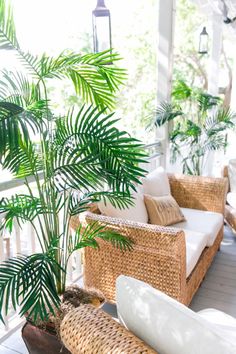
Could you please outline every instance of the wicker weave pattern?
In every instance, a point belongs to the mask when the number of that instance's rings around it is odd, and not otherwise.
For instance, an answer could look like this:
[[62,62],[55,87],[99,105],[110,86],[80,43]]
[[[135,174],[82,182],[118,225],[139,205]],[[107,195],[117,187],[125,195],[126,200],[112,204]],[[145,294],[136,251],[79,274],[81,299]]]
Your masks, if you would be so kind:
[[[98,214],[88,213],[86,220],[89,223],[96,221],[103,225],[108,229],[114,230],[130,238],[134,241],[134,247],[133,251],[123,253],[107,243],[100,241],[100,249],[96,250],[89,248],[85,248],[85,256],[84,279],[86,286],[98,288],[103,292],[108,301],[115,302],[115,280],[121,274],[128,275],[146,282],[180,301],[188,306],[192,298],[202,281],[220,245],[223,235],[223,225],[215,241],[213,246],[205,249],[191,275],[186,280],[186,249],[184,232],[170,227],[163,227],[155,225],[142,224],[103,216]],[[226,179],[189,176],[183,176],[169,175],[171,188],[174,197],[181,206],[196,209],[215,211],[224,213],[225,199],[228,184]],[[76,227],[76,221],[73,226]]]
[[226,200],[226,196],[228,185],[228,180],[225,178],[219,178],[205,177],[193,176],[173,175],[169,175],[169,179],[171,188],[171,192],[173,196],[176,200],[180,207],[218,212],[224,214],[225,204]]
[[72,354],[153,354],[157,352],[153,350],[143,342],[101,310],[98,310],[89,305],[83,305],[67,314],[61,324],[61,338],[64,344]]
[[225,212],[225,219],[227,223],[232,229],[233,232],[236,233],[236,209],[235,209],[229,205],[226,205]]
[[145,224],[137,223],[96,215],[89,213],[86,219],[88,223],[99,221],[101,225],[107,225],[105,229],[114,230],[128,237],[134,241],[134,247],[132,251],[123,253],[108,243],[99,240],[100,250],[95,250],[88,248],[85,249],[85,257],[84,280],[86,286],[91,287],[95,287],[101,290],[106,298],[111,302],[115,302],[115,280],[121,274],[131,276],[146,282],[155,287],[183,302],[182,289],[186,281],[186,253],[185,240],[183,231],[178,231],[174,229]]

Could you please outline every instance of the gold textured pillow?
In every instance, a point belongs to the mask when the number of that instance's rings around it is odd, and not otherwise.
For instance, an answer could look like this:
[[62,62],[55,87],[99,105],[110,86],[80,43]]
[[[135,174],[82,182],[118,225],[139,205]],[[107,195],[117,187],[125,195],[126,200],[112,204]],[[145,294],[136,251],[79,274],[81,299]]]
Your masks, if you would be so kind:
[[178,222],[185,221],[185,218],[179,206],[174,198],[170,195],[158,197],[154,197],[149,195],[144,195],[144,200],[148,214],[150,223],[153,224],[159,225],[166,226],[178,223]]

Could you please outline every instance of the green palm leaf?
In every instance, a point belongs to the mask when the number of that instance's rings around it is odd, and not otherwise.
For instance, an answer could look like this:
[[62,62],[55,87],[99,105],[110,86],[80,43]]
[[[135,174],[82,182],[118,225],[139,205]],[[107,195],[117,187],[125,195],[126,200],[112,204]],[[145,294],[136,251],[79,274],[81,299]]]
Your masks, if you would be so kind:
[[[46,254],[37,254],[27,257],[21,257],[9,259],[1,264],[0,269],[0,308],[3,309],[4,300],[6,301],[5,306],[6,315],[9,308],[9,301],[11,300],[15,311],[18,304],[21,306],[20,315],[27,315],[33,318],[34,322],[39,319],[43,320],[48,319],[49,314],[55,314],[55,308],[59,308],[60,300],[57,293],[55,281],[56,279],[58,265]],[[4,322],[3,317],[1,312],[0,319]]]
[[215,106],[217,106],[219,102],[220,98],[217,96],[213,96],[209,94],[204,92],[200,92],[198,95],[197,99],[199,108],[200,113],[201,112],[205,112],[208,110],[209,110]]
[[97,222],[91,223],[93,224],[89,224],[84,228],[81,224],[77,229],[74,236],[70,236],[68,250],[69,248],[69,256],[76,250],[86,247],[99,248],[99,244],[97,240],[99,238],[105,241],[111,243],[115,247],[120,249],[124,251],[128,250],[132,250],[132,241],[126,237],[117,233],[113,231],[106,230],[106,226],[102,226]]
[[154,124],[159,127],[170,121],[171,121],[177,117],[182,116],[184,113],[173,105],[167,102],[162,102],[156,109],[154,113]]
[[38,153],[36,153],[35,147],[31,141],[27,142],[27,143],[21,140],[17,148],[11,150],[5,154],[2,164],[2,166],[12,172],[15,177],[19,178],[23,178],[29,176],[34,175],[42,171],[43,167],[42,156]]
[[28,77],[19,72],[10,72],[6,70],[1,71],[0,88],[0,101],[8,102],[17,105],[21,107],[26,111],[30,112],[39,118],[47,117],[45,113],[48,107],[48,101],[41,99],[41,94],[40,90],[39,85],[35,85],[34,83],[29,81]]
[[0,104],[0,160],[5,153],[9,151],[12,152],[19,147],[19,146],[23,138],[26,143],[30,141],[30,135],[39,131],[39,121],[37,117],[29,111],[24,110],[22,107],[10,102],[1,101]]
[[102,108],[106,107],[111,108],[114,106],[114,93],[118,88],[118,84],[122,84],[126,76],[125,70],[118,68],[113,64],[121,58],[115,53],[111,54],[106,51],[101,53],[81,55],[72,53],[70,55],[62,53],[56,58],[46,57],[45,55],[39,59],[40,67],[38,63],[36,69],[40,80],[47,78],[54,78],[61,79],[68,76],[73,82],[76,93],[82,97],[88,103],[94,103]]
[[16,35],[14,20],[12,10],[12,8],[9,4],[8,7],[5,0],[0,0],[0,16],[1,20],[0,25],[0,49],[6,49],[19,48],[19,45],[17,40]]
[[84,193],[81,198],[78,193],[73,193],[70,197],[69,211],[71,216],[73,216],[83,212],[89,209],[93,203],[96,203],[102,200],[105,204],[108,201],[115,207],[122,209],[127,207],[133,204],[132,198],[128,192],[128,194],[120,193],[116,193],[109,191],[103,191],[99,192]]
[[80,110],[76,117],[72,114],[67,116],[66,119],[59,119],[56,124],[55,141],[55,175],[61,186],[66,184],[74,189],[87,190],[99,188],[106,183],[111,188],[118,192],[127,192],[133,185],[133,183],[140,183],[139,177],[142,177],[146,172],[137,165],[142,162],[146,162],[145,157],[147,156],[142,149],[142,144],[137,140],[130,137],[126,132],[118,131],[114,126],[116,121],[112,114],[104,116],[102,111],[91,107],[85,107]]
[[1,229],[7,227],[12,231],[13,222],[16,217],[19,225],[23,222],[29,221],[31,222],[39,215],[45,213],[49,213],[50,211],[48,207],[42,206],[41,202],[39,198],[21,194],[6,198],[2,198],[0,202],[0,214],[5,214],[3,224],[2,222]]

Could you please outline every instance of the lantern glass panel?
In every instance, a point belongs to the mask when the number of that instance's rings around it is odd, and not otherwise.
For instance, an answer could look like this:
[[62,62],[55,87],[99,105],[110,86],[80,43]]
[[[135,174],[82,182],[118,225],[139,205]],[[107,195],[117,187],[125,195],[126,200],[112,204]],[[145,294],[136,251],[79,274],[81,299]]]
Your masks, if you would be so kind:
[[200,40],[199,53],[207,53],[208,51],[208,36],[206,35],[201,35]]
[[206,30],[206,27],[204,27],[200,35],[199,44],[199,53],[202,54],[207,54],[208,52],[208,34]]
[[106,50],[111,49],[110,36],[110,16],[93,16],[94,36],[94,48],[95,52],[100,52]]

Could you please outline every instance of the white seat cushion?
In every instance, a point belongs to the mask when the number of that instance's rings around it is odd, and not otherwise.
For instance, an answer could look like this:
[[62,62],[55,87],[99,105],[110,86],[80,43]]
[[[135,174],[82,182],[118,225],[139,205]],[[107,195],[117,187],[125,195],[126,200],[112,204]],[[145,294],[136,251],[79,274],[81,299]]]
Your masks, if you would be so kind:
[[212,246],[216,238],[218,233],[223,225],[223,215],[219,213],[214,212],[197,210],[193,209],[181,208],[182,211],[185,217],[186,221],[171,225],[171,227],[183,229],[185,231],[191,231],[198,232],[202,233],[207,236],[207,241],[206,246],[208,247]]
[[103,202],[99,202],[98,205],[99,209],[102,214],[110,217],[119,218],[127,220],[136,221],[142,223],[147,223],[148,221],[148,216],[146,208],[144,202],[143,195],[138,193],[133,194],[134,200],[133,198],[134,205],[127,207],[129,208],[122,209],[116,208],[108,201],[106,202],[106,206]]
[[236,192],[229,192],[227,195],[227,201],[230,206],[236,209]]
[[198,261],[207,243],[207,235],[199,232],[190,231],[188,230],[184,230],[185,234],[186,246],[186,277],[188,277],[191,273]]
[[141,179],[142,183],[142,186],[138,188],[141,192],[141,193],[153,196],[154,197],[158,197],[167,195],[171,195],[169,182],[167,174],[163,168],[159,167],[153,171],[146,176],[146,177]]
[[236,347],[236,319],[233,317],[221,311],[214,309],[206,309],[198,312],[199,315],[213,325],[213,330],[221,336],[225,338],[229,341]]
[[132,332],[138,337],[148,344],[160,354],[236,354],[236,346],[232,345],[231,341],[215,332],[210,323],[199,315],[191,310],[187,307],[147,284],[136,279],[124,276],[119,276],[116,283],[116,296],[118,315],[121,322]]

